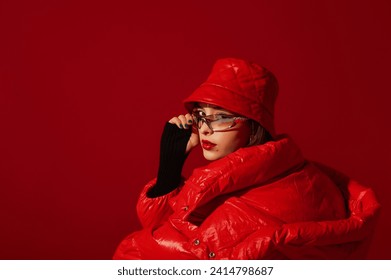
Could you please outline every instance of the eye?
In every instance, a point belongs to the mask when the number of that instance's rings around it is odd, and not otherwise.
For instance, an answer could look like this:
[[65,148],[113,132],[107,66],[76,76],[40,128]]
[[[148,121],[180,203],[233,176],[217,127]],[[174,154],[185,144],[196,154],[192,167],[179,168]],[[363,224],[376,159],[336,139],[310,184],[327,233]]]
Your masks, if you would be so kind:
[[218,119],[231,119],[235,116],[224,114],[219,114],[215,115],[218,116]]
[[192,113],[196,116],[202,117],[207,115],[206,114],[204,111],[200,110],[196,110]]

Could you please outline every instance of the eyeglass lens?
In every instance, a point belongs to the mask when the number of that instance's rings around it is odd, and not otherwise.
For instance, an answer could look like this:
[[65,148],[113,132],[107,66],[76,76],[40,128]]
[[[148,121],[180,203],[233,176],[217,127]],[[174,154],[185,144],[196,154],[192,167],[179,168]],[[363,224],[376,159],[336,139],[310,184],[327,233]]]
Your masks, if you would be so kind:
[[215,130],[223,130],[228,129],[234,125],[235,118],[233,117],[220,117],[216,119],[212,120],[204,117],[196,117],[195,119],[197,123],[199,129],[201,128],[204,122],[205,122],[210,129]]

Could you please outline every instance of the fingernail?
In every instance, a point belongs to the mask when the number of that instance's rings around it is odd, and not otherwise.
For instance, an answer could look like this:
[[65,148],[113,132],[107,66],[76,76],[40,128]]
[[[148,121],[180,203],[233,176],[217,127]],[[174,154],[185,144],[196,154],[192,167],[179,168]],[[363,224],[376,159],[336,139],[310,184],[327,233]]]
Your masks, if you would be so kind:
[[186,124],[183,126],[187,129],[189,126]]
[[193,121],[192,120],[188,120],[188,122],[190,125]]
[[183,128],[183,125],[181,124],[178,126],[181,128]]

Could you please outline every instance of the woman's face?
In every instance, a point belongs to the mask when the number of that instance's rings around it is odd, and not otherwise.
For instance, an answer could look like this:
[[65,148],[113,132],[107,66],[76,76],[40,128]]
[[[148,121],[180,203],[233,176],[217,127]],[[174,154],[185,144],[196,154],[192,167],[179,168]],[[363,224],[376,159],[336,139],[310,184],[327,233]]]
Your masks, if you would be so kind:
[[[247,121],[239,121],[236,125],[228,130],[222,131],[214,131],[208,127],[208,125],[204,122],[199,130],[198,129],[200,143],[202,148],[204,157],[208,160],[217,160],[233,152],[242,147],[248,146],[251,130]],[[238,116],[237,114],[215,106],[204,103],[200,103],[195,109],[196,116],[205,116],[217,114],[233,115]]]

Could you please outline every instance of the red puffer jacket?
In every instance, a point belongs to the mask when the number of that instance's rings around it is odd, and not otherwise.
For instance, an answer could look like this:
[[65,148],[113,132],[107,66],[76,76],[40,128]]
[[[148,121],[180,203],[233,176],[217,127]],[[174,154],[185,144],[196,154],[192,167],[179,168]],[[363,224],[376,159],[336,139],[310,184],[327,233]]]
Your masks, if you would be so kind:
[[335,173],[328,177],[313,164],[304,159],[296,145],[287,137],[281,137],[277,140],[261,145],[241,149],[202,168],[196,169],[180,188],[164,196],[156,198],[146,198],[146,192],[154,185],[155,179],[146,185],[139,199],[137,207],[138,214],[144,228],[140,231],[131,234],[120,243],[113,259],[343,259],[361,258],[359,246],[369,235],[373,226],[373,220],[379,206],[371,190],[362,186]]

